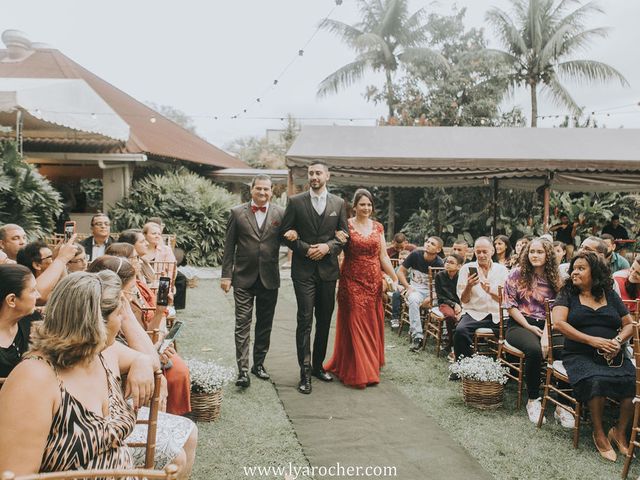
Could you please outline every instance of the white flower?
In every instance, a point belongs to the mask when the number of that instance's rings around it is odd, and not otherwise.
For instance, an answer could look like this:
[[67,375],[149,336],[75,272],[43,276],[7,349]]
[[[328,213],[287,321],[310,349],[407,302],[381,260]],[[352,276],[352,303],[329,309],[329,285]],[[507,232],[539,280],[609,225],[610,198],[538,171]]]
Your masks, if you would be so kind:
[[502,366],[499,361],[485,355],[474,354],[472,357],[465,358],[463,357],[455,363],[449,366],[450,371],[459,375],[460,377],[483,382],[496,382],[502,384],[506,384],[508,379],[507,375],[508,369]]
[[221,388],[234,377],[234,371],[232,368],[221,366],[212,361],[204,361],[196,359],[186,359],[190,374],[191,382],[191,389],[193,393],[212,393]]

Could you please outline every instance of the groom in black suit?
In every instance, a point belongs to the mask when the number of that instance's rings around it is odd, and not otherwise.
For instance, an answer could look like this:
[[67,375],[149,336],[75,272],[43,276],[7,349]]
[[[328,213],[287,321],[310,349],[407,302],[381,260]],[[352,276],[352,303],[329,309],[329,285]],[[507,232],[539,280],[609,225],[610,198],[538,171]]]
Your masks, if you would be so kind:
[[[339,276],[338,256],[342,248],[342,243],[336,239],[336,230],[348,231],[346,208],[344,200],[327,192],[326,184],[330,176],[327,165],[321,162],[316,162],[308,166],[309,191],[291,197],[285,211],[282,229],[286,243],[293,251],[291,274],[298,307],[296,337],[297,355],[300,368],[300,379],[298,390],[306,395],[312,392],[310,374],[324,381],[331,381],[333,377],[323,369],[332,314],[334,309],[336,283]],[[310,343],[314,310],[315,308],[316,328],[312,356]],[[290,230],[297,232],[297,238],[291,234]]]

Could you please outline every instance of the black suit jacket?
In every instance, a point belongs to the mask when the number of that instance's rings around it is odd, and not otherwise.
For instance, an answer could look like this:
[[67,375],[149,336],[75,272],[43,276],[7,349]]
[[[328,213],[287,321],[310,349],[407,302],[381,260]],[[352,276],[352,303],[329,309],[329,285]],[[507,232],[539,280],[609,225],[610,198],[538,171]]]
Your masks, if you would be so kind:
[[[89,262],[93,261],[93,236],[86,237],[86,239],[79,243],[84,247],[87,256],[88,254]],[[114,242],[113,238],[109,236],[105,243],[105,249]]]
[[[348,232],[346,205],[343,199],[328,192],[325,211],[321,221],[316,221],[317,214],[312,206],[309,191],[290,197],[284,216],[283,224],[281,230],[282,234],[291,229],[297,230],[299,239],[291,243],[285,239],[285,243],[293,250],[293,257],[291,269],[291,279],[308,279],[317,271],[321,279],[325,281],[337,280],[339,276],[338,256],[343,246],[335,237],[336,230],[342,230]],[[312,244],[326,243],[329,247],[329,253],[319,261],[310,260],[306,255]]]
[[279,266],[280,228],[283,219],[284,208],[270,203],[262,229],[258,228],[257,222],[249,202],[232,208],[228,220],[222,264],[222,278],[231,278],[233,287],[246,288],[252,287],[259,275],[263,286],[268,289],[277,289],[280,285]]

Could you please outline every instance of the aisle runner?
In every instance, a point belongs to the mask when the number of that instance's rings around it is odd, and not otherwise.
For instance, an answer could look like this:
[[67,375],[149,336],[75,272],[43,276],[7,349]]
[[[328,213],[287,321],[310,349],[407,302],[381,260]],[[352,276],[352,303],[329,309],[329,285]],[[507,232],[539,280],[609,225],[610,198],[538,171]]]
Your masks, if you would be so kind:
[[[361,478],[391,478],[412,480],[431,479],[461,480],[490,479],[490,475],[450,436],[408,398],[383,377],[381,385],[363,390],[347,388],[337,381],[325,383],[313,378],[313,391],[311,395],[301,395],[296,389],[299,376],[295,350],[296,306],[290,280],[284,280],[280,292],[271,340],[271,345],[266,364],[286,412],[292,423],[305,454],[316,473],[316,478],[358,478],[357,472]],[[332,327],[331,340],[335,333]],[[329,345],[329,356],[333,347]],[[291,468],[303,468],[299,465]]]

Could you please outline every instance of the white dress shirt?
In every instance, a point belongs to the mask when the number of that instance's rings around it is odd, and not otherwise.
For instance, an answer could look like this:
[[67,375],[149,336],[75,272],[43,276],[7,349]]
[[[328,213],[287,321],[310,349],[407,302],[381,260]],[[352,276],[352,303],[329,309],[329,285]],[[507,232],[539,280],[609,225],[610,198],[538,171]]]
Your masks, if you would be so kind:
[[[261,229],[264,222],[266,218],[267,212],[268,214],[269,203],[267,203],[263,206],[267,209],[264,213],[260,210],[258,210],[254,213],[258,227],[259,228]],[[251,203],[252,208],[253,206],[258,207],[252,200]]]
[[106,246],[106,242],[100,245],[96,244],[94,239],[92,247],[92,261],[104,255],[105,255]]
[[326,204],[328,192],[326,188],[319,194],[317,194],[312,190],[308,191],[310,192],[311,201],[312,205],[318,214],[318,215],[322,215],[326,207]]
[[[478,321],[484,319],[488,314],[492,314],[492,321],[497,324],[499,321],[499,309],[498,302],[488,293],[483,288],[479,282],[471,289],[470,300],[466,303],[462,303],[462,312],[467,313],[473,318]],[[469,272],[469,267],[476,267],[477,269],[480,282],[488,282],[490,286],[490,292],[497,296],[498,285],[503,287],[508,275],[508,271],[505,266],[496,262],[492,262],[487,277],[485,277],[482,268],[478,266],[477,262],[471,262],[462,266],[458,276],[457,291],[458,297],[462,300],[462,294],[468,282]]]

